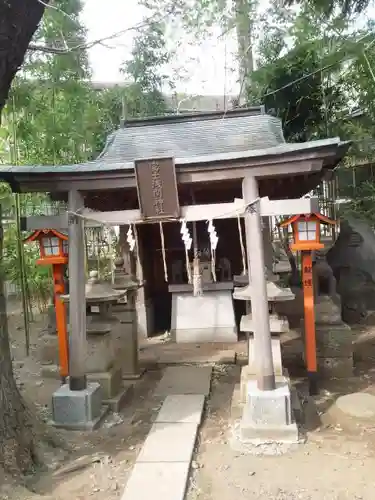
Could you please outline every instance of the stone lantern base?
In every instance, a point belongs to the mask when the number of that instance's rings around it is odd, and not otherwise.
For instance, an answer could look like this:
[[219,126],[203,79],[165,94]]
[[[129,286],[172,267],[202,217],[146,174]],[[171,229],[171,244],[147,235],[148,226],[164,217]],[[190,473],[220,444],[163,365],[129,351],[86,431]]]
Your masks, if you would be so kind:
[[122,380],[122,368],[115,363],[115,359],[110,326],[105,333],[88,333],[87,337],[88,343],[88,354],[86,363],[87,375],[87,379],[92,383],[98,383],[101,388],[103,400],[103,404],[108,405],[112,411],[118,412],[128,396],[130,396],[133,386],[132,384],[124,384]]

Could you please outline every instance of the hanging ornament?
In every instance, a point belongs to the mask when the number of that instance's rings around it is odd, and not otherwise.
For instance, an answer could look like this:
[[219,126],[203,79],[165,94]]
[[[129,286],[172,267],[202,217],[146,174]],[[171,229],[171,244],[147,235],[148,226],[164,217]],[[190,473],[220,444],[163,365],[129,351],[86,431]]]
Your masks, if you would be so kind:
[[216,276],[216,250],[218,242],[218,238],[216,230],[214,225],[213,224],[212,220],[208,220],[208,230],[210,242],[211,252],[211,271],[214,282],[216,282],[217,281]]
[[165,243],[163,227],[162,222],[159,222],[159,227],[161,242],[162,256],[163,260],[164,276],[165,282],[168,283],[168,275],[166,258],[166,254]]
[[191,249],[192,243],[192,239],[190,235],[189,230],[187,226],[187,224],[185,220],[184,219],[181,223],[181,230],[180,230],[184,244],[186,250],[188,251]]
[[132,226],[130,224],[127,233],[127,242],[131,251],[133,252],[135,248],[136,241],[133,234]]
[[191,237],[185,220],[181,220],[181,226],[180,233],[181,231],[182,240],[184,244],[185,252],[185,259],[186,271],[189,285],[190,284],[192,283],[192,279],[190,263],[189,256],[189,250],[191,249],[192,243],[192,239]]

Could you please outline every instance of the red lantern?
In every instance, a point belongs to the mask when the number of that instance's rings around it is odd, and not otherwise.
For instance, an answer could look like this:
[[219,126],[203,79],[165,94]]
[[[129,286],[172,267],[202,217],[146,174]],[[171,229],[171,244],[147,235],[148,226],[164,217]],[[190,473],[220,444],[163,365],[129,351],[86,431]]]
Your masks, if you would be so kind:
[[24,240],[24,243],[39,242],[40,256],[36,264],[45,265],[52,265],[54,285],[54,299],[59,347],[60,369],[61,378],[64,382],[68,374],[68,345],[65,306],[60,297],[65,293],[64,280],[64,267],[68,262],[68,236],[58,231],[51,229],[45,229],[41,230],[37,230]]
[[24,240],[24,243],[28,243],[37,241],[39,243],[40,251],[40,257],[36,263],[43,265],[60,264],[68,264],[68,236],[62,233],[52,229],[44,229],[42,230],[37,230]]
[[294,241],[290,246],[292,251],[301,251],[302,261],[302,281],[304,296],[305,358],[306,356],[307,374],[309,380],[310,392],[311,396],[317,393],[317,368],[316,345],[315,322],[314,299],[312,264],[312,251],[324,248],[324,244],[320,240],[320,224],[335,225],[335,221],[319,213],[296,215],[282,222],[279,227],[292,226]]
[[296,215],[284,221],[280,225],[280,227],[286,227],[290,225],[292,226],[294,241],[289,247],[294,251],[317,250],[324,248],[324,244],[320,240],[320,224],[331,225],[336,225],[335,221],[319,213],[312,213],[310,214]]

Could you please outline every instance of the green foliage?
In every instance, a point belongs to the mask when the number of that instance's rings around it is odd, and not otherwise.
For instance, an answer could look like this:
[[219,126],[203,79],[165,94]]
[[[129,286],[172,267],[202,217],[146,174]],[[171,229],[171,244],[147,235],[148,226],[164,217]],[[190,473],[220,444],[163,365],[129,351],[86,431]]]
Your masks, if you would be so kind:
[[23,271],[20,269],[17,244],[17,233],[14,226],[9,226],[4,234],[4,246],[3,267],[6,280],[17,285],[18,289],[21,290],[22,284],[22,278],[21,273],[25,272],[27,278],[28,292],[30,301],[32,305],[37,307],[41,312],[45,310],[49,302],[52,295],[53,286],[50,269],[46,266],[39,266],[36,262],[40,255],[38,244],[29,244],[24,246],[24,259],[25,267]]
[[371,4],[371,0],[304,0],[285,0],[284,3],[285,5],[290,6],[294,4],[298,4],[303,5],[307,3],[310,7],[326,16],[332,15],[335,11],[339,11],[346,16],[354,13],[357,14],[365,11],[367,7]]
[[375,185],[373,181],[366,180],[356,187],[350,200],[340,207],[340,215],[344,217],[347,216],[354,216],[364,220],[374,227],[375,227]]
[[[84,48],[86,33],[79,18],[83,3],[79,0],[55,0],[53,9],[48,7],[34,39],[35,44],[57,47],[82,47],[63,54],[49,54],[30,51],[27,55],[23,68],[13,83],[11,94],[3,114],[3,126],[0,137],[0,162],[23,165],[58,165],[78,163],[93,159],[103,149],[108,135],[119,126],[122,116],[127,118],[163,114],[166,107],[161,91],[163,84],[168,81],[164,68],[169,59],[164,36],[164,24],[154,23],[140,31],[135,39],[131,57],[124,65],[124,76],[132,82],[127,86],[104,90],[94,90],[90,84],[90,71],[87,52]],[[24,250],[25,270],[30,298],[42,310],[50,299],[52,282],[49,268],[35,264],[40,250],[34,245],[25,245]],[[17,248],[17,231],[11,223],[5,232],[4,253],[4,269],[7,280],[21,286],[21,273]],[[43,213],[43,206],[47,199],[45,194],[21,195],[21,212]],[[0,201],[4,212],[14,213],[15,202],[8,185],[0,184]]]
[[[252,85],[251,92],[254,93],[254,88],[257,84],[261,90],[256,97],[265,104],[267,112],[272,112],[282,119],[285,136],[287,140],[302,142],[308,140],[315,135],[323,118],[322,93],[321,89],[322,78],[316,53],[305,46],[293,48],[288,54],[269,65],[263,67],[252,75]],[[303,78],[306,72],[314,74],[310,79]]]

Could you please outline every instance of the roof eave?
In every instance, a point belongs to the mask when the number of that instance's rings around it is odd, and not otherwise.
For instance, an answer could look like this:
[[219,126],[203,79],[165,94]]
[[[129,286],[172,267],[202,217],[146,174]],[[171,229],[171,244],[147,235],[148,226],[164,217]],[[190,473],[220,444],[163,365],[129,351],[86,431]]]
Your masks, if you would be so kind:
[[[228,171],[228,179],[236,172],[235,178],[240,177],[240,170],[249,169],[249,175],[254,175],[258,177],[271,177],[289,175],[307,174],[321,171],[323,176],[326,169],[333,169],[344,156],[349,148],[350,142],[342,142],[338,138],[319,141],[315,141],[307,145],[299,144],[287,144],[266,150],[248,151],[232,154],[228,153],[190,158],[175,159],[178,180],[184,183],[189,175],[208,176],[205,182],[210,180],[209,175],[216,171],[222,178],[224,170]],[[33,185],[43,186],[43,191],[62,191],[69,190],[65,187],[69,182],[73,184],[75,189],[85,189],[85,182],[90,181],[91,188],[87,184],[87,189],[113,189],[112,184],[117,187],[130,188],[135,187],[135,179],[133,167],[133,163],[128,164],[114,164],[113,168],[89,169],[87,164],[80,167],[76,165],[74,171],[56,171],[46,170],[39,172],[36,166],[30,172],[24,167],[17,169],[0,170],[0,178],[9,184],[14,192],[22,192],[33,191]],[[98,184],[93,187],[94,181]]]

